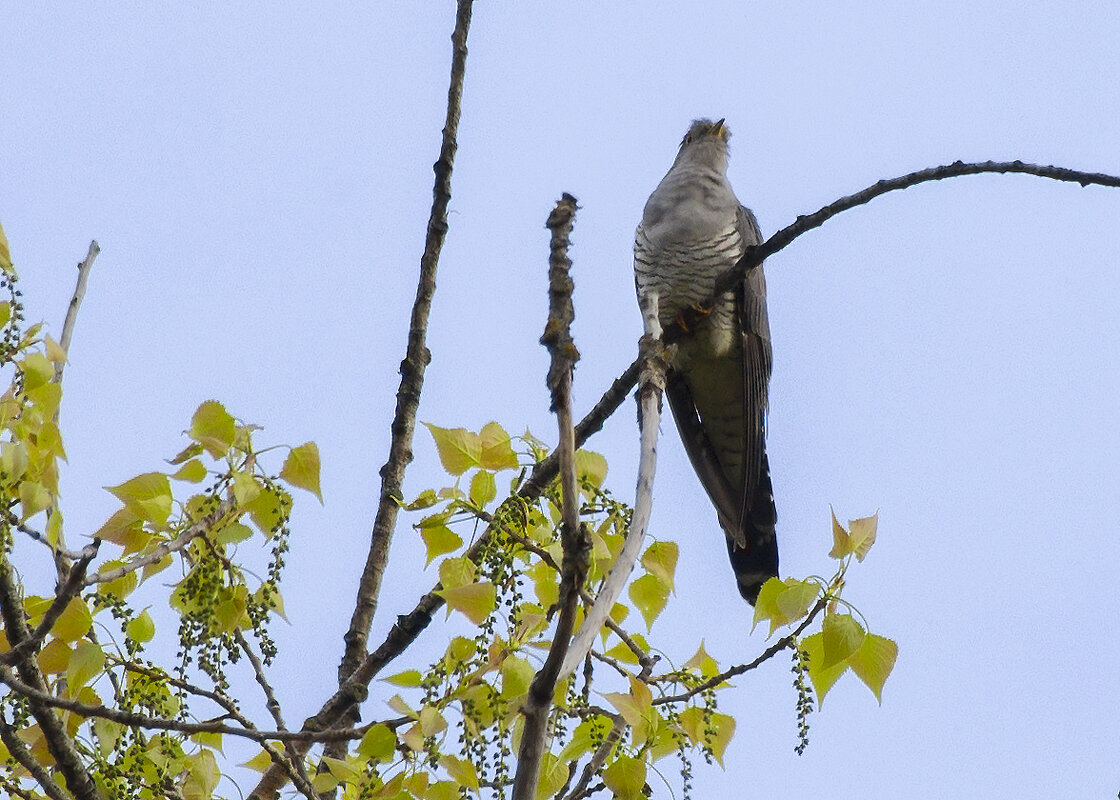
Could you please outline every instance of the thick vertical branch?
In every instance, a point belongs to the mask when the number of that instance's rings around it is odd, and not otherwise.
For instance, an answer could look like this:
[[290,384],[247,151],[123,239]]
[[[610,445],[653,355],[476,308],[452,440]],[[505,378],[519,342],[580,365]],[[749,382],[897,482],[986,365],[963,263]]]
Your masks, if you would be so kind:
[[[59,716],[50,706],[35,698],[28,699],[32,714],[40,727],[47,747],[66,783],[67,788],[79,800],[100,800],[100,795],[73,740],[69,736]],[[16,649],[21,643],[31,638],[32,634],[24,617],[24,610],[11,563],[5,553],[0,548],[0,615],[9,644]],[[22,681],[43,693],[49,692],[49,687],[32,653],[28,652],[15,666]]]
[[[59,344],[62,350],[68,354],[76,321],[77,313],[85,294],[89,275],[96,257],[100,251],[100,247],[94,239],[90,244],[86,258],[78,264],[78,275],[75,289],[67,309]],[[55,368],[54,382],[61,382],[65,362],[59,362]]]
[[411,317],[406,355],[399,368],[402,376],[398,391],[395,415],[392,422],[389,458],[381,470],[382,485],[366,564],[361,577],[350,628],[345,636],[346,650],[338,671],[340,684],[346,680],[364,657],[369,628],[376,610],[381,583],[396,522],[405,468],[412,458],[412,444],[417,410],[430,353],[425,344],[430,307],[435,290],[438,261],[447,230],[447,211],[450,199],[451,177],[457,145],[457,137],[467,51],[466,43],[473,0],[459,0],[456,24],[452,37],[453,53],[446,117],[440,156],[434,165],[435,183],[424,251],[420,263],[420,276]]
[[[440,155],[434,166],[433,202],[429,219],[417,290],[412,310],[406,353],[400,367],[401,377],[391,432],[389,456],[380,473],[382,484],[366,562],[361,576],[351,623],[344,638],[345,650],[338,671],[340,689],[352,684],[351,678],[366,657],[368,633],[377,607],[381,584],[396,523],[405,469],[412,458],[412,444],[425,370],[431,358],[426,343],[428,319],[435,290],[438,262],[448,228],[447,218],[465,72],[468,36],[473,0],[459,0],[455,26],[451,39],[453,48],[447,106]],[[274,764],[261,779],[249,797],[274,797],[286,781],[286,776]],[[357,704],[342,705],[342,711],[357,719]],[[327,748],[333,754],[344,752],[345,743]],[[306,753],[308,745],[301,744],[302,752]]]
[[661,339],[658,296],[653,294],[642,297],[642,309],[645,332],[639,344],[641,369],[638,380],[638,391],[640,434],[640,452],[634,509],[626,539],[620,554],[569,650],[560,671],[561,679],[572,673],[588,653],[628,578],[639,555],[651,515],[653,482],[656,469],[656,452],[660,421],[661,400],[665,382],[666,360]]
[[590,543],[586,530],[579,524],[579,491],[575,467],[575,439],[571,407],[571,390],[574,367],[579,355],[569,332],[573,317],[571,265],[567,252],[577,204],[574,197],[565,193],[549,217],[547,225],[552,232],[549,277],[550,309],[542,342],[549,350],[551,357],[548,382],[559,431],[558,453],[562,496],[562,518],[561,539],[563,551],[559,598],[559,616],[551,647],[544,663],[533,679],[522,712],[525,718],[513,788],[513,800],[533,800],[536,795],[540,764],[548,741],[548,717],[564,658],[574,627],[580,592],[587,574]]

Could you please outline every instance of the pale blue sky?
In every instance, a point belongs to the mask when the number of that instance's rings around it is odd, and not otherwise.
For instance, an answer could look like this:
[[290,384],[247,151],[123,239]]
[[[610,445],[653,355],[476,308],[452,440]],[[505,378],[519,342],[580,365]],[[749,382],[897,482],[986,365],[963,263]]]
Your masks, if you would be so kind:
[[[791,678],[784,657],[746,678],[723,704],[740,722],[726,771],[698,766],[695,797],[1112,796],[1120,786],[1116,572],[1120,563],[1119,278],[1116,261],[1120,191],[985,175],[918,187],[842,215],[767,262],[775,358],[769,437],[785,575],[828,571],[828,504],[844,519],[880,511],[880,544],[850,577],[849,598],[902,652],[880,708],[865,688],[845,678],[812,721],[812,746],[798,759]],[[66,372],[64,505],[71,542],[99,526],[116,502],[99,488],[156,467],[179,449],[192,409],[213,396],[276,442],[319,442],[326,507],[300,497],[286,583],[290,628],[281,627],[280,692],[290,723],[313,711],[331,688],[375,503],[444,115],[452,2],[362,4],[169,6],[69,3],[44,12],[9,5],[0,28],[0,210],[32,319],[45,318],[58,333],[78,262],[92,237],[102,244]],[[733,132],[730,178],[767,233],[878,179],[957,159],[1015,159],[1120,173],[1120,11],[1114,3],[604,3],[481,3],[475,7],[450,225],[428,339],[433,355],[419,417],[434,424],[479,426],[490,419],[553,440],[544,382],[546,215],[563,190],[580,199],[572,250],[576,284],[577,412],[583,412],[632,358],[640,326],[632,288],[632,229],[692,117],[726,117]],[[655,633],[689,651],[701,635],[722,664],[750,660],[765,645],[735,589],[714,515],[669,424],[665,426],[651,532],[681,542],[677,601]],[[400,526],[374,639],[433,582],[408,525]],[[627,404],[591,444],[611,461],[611,488],[629,498],[637,449],[633,407]],[[431,443],[421,434],[407,485],[413,492],[442,480]],[[436,624],[418,650],[427,657],[444,637]]]

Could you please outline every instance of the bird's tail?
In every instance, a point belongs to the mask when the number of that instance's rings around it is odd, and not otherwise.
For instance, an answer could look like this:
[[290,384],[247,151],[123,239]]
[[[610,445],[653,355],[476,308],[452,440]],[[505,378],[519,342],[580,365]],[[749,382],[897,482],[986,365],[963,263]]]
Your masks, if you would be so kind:
[[[760,589],[765,581],[778,575],[778,550],[776,538],[776,524],[777,516],[767,458],[764,450],[758,479],[748,506],[745,510],[740,524],[742,536],[732,534],[738,532],[728,532],[727,541],[729,556],[741,595],[753,606],[757,600]],[[743,549],[734,543],[738,540],[745,540],[747,546]]]

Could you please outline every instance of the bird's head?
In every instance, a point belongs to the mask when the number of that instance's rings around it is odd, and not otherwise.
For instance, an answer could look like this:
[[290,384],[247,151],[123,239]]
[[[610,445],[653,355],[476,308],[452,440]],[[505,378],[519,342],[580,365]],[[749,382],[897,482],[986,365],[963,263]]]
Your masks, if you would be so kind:
[[722,171],[726,170],[729,149],[728,144],[731,133],[723,118],[715,122],[705,118],[693,121],[682,140],[676,162],[693,161],[709,165]]

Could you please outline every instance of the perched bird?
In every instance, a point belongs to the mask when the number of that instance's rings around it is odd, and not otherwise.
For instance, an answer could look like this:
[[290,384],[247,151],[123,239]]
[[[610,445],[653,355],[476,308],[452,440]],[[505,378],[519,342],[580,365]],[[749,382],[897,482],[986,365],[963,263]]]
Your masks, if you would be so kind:
[[765,422],[772,357],[762,267],[754,268],[740,284],[707,307],[717,277],[736,263],[748,247],[762,242],[755,215],[738,201],[726,176],[730,132],[723,121],[700,119],[691,124],[672,167],[647,200],[635,240],[635,275],[639,297],[655,291],[659,296],[659,316],[663,327],[680,320],[681,312],[690,306],[707,313],[685,333],[668,368],[666,394],[687,453],[718,514],[740,593],[753,606],[763,583],[778,572],[776,513],[765,446]]

